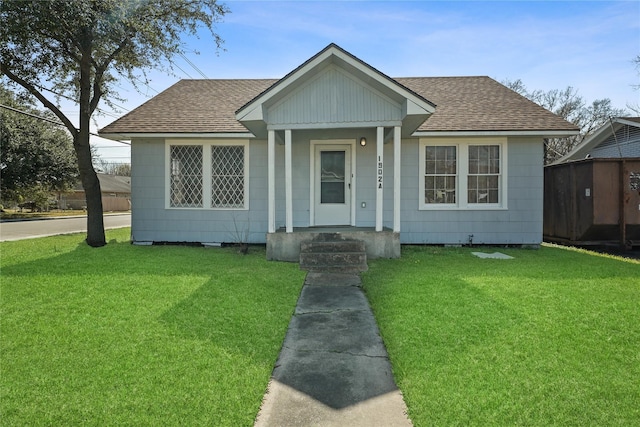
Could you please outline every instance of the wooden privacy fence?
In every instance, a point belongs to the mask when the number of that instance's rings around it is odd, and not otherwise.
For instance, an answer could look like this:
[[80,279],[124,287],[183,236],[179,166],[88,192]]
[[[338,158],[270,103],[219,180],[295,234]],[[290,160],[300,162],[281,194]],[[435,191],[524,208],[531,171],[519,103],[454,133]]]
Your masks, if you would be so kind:
[[619,244],[626,247],[640,245],[640,158],[618,158],[616,159],[589,159],[544,167],[544,225],[543,233],[545,241],[583,245]]

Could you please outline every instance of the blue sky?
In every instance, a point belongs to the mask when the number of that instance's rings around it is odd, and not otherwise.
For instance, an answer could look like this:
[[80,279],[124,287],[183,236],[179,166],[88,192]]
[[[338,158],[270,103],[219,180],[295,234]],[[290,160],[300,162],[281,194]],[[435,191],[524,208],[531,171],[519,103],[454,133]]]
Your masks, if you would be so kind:
[[[332,42],[391,77],[487,75],[499,81],[521,79],[529,89],[562,89],[573,85],[588,102],[609,97],[618,108],[640,103],[640,91],[632,90],[640,81],[632,60],[640,51],[640,1],[321,1],[229,1],[223,2],[232,10],[217,27],[217,31],[224,40],[224,51],[216,52],[211,36],[205,31],[200,32],[200,38],[184,38],[187,48],[201,54],[187,53],[187,58],[209,78],[280,78]],[[151,82],[145,94],[138,93],[125,84],[121,84],[120,94],[127,99],[119,115],[140,105],[157,91],[162,91],[181,78],[201,78],[200,74],[183,59],[177,57],[176,77],[151,71]],[[128,149],[103,148],[98,151],[106,161],[127,161]],[[96,119],[99,128],[114,120],[113,113]],[[113,142],[99,145],[114,146]]]

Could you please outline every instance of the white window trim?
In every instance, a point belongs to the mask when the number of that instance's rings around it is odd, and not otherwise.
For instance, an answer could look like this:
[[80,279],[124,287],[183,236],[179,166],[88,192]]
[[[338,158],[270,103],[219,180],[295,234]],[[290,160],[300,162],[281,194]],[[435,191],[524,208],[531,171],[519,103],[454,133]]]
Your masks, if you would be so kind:
[[[419,183],[418,190],[419,210],[508,210],[508,165],[507,138],[501,137],[495,138],[421,138],[419,145]],[[468,203],[468,190],[467,186],[469,145],[500,145],[500,165],[499,204],[484,204]],[[425,203],[425,150],[425,146],[456,146],[457,157],[456,162],[456,204],[431,204]]]
[[[165,139],[165,164],[164,168],[165,180],[165,209],[176,210],[189,210],[234,211],[244,211],[249,210],[249,140],[226,139],[216,140],[176,139]],[[170,206],[170,154],[170,147],[176,145],[198,145],[203,147],[203,207],[174,207]],[[212,146],[244,146],[244,206],[239,208],[227,208],[211,207],[212,178],[211,173],[211,160]]]

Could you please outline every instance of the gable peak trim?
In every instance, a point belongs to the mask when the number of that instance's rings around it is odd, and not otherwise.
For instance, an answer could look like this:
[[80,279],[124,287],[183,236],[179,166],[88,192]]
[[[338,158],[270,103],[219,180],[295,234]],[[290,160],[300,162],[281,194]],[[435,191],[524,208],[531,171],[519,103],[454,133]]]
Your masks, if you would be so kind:
[[407,98],[413,98],[412,101],[418,105],[422,105],[423,109],[431,113],[435,111],[436,104],[432,102],[403,85],[394,79],[381,72],[334,43],[330,44],[279,80],[241,107],[235,112],[237,120],[242,121],[247,115],[251,115],[251,111],[301,77],[307,72],[320,65],[333,56],[342,60],[346,63],[353,66],[363,73],[368,75],[393,90],[400,92],[404,92],[403,96]]

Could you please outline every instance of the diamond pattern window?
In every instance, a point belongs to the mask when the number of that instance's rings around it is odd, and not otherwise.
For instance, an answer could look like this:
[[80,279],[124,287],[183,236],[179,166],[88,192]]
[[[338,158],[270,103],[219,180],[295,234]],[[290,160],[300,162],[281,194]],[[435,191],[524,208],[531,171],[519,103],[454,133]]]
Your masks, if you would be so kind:
[[211,208],[244,208],[245,204],[245,169],[244,146],[236,146],[214,145],[211,148]]
[[199,208],[203,207],[203,147],[200,145],[172,145],[170,149],[170,206],[182,208]]

